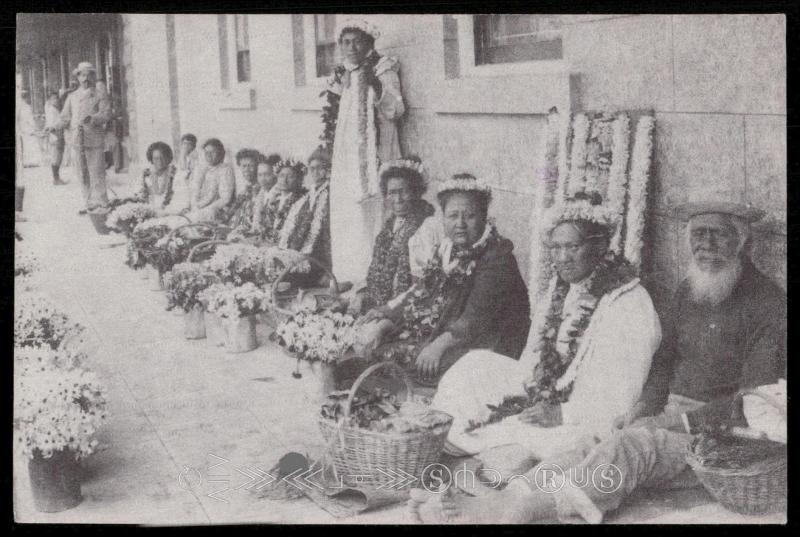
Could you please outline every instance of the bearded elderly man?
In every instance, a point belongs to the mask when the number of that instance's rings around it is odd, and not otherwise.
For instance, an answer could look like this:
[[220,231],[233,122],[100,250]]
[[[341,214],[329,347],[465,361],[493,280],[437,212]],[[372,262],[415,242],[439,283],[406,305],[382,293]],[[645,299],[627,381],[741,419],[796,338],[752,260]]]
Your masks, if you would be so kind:
[[[781,288],[755,268],[746,252],[751,240],[750,223],[762,218],[763,212],[734,203],[689,203],[678,210],[687,223],[688,240],[692,255],[688,275],[680,285],[663,320],[663,338],[639,401],[628,414],[617,419],[615,426],[620,429],[606,439],[589,442],[540,464],[520,479],[511,481],[502,492],[464,500],[442,495],[433,499],[418,490],[412,490],[410,508],[422,522],[524,523],[544,519],[577,517],[589,522],[599,522],[638,487],[697,485],[697,479],[686,464],[686,454],[694,434],[737,423],[731,417],[743,414],[734,404],[736,394],[741,390],[776,384],[786,373],[786,297]],[[605,468],[602,479],[593,486],[578,486],[568,476],[594,475]],[[548,465],[559,482],[539,483]]]

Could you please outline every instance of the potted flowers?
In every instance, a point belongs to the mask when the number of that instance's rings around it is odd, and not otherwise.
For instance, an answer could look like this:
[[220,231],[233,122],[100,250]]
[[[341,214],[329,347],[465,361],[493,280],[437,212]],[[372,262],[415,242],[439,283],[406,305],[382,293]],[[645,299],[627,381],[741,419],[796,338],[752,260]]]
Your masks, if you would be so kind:
[[165,275],[166,292],[168,301],[167,310],[171,310],[177,307],[184,311],[184,334],[187,339],[199,339],[207,337],[204,318],[203,305],[199,297],[204,290],[217,281],[216,275],[201,264],[193,263],[181,263],[174,266],[172,270]]
[[127,248],[126,265],[136,270],[140,269],[145,267],[147,263],[154,264],[154,256],[158,254],[156,250],[156,242],[168,235],[173,228],[161,218],[154,218],[145,221],[139,224],[134,228],[128,241]]
[[296,379],[301,377],[299,369],[301,360],[309,363],[311,369],[319,378],[320,395],[324,399],[334,387],[333,371],[336,364],[355,343],[357,332],[353,325],[355,320],[352,315],[325,310],[315,312],[308,310],[300,310],[278,325],[275,331],[275,340],[291,355],[297,358],[297,368],[293,375]]
[[29,294],[16,299],[14,316],[14,347],[49,347],[53,349],[60,349],[66,341],[76,338],[79,339],[85,329],[82,325],[70,321],[68,317],[46,298],[35,294]]
[[227,351],[232,353],[245,352],[255,349],[257,345],[255,329],[255,315],[265,311],[268,301],[268,294],[250,281],[240,286],[236,286],[231,283],[218,283],[210,286],[202,292],[200,298],[202,302],[206,304],[206,310],[221,317],[225,333],[225,346]]
[[81,501],[79,460],[93,453],[97,447],[97,441],[92,438],[105,418],[105,402],[104,390],[93,374],[80,366],[80,359],[65,349],[56,350],[45,347],[27,347],[16,350],[17,365],[15,372],[15,425],[17,440],[28,463],[32,494],[37,509],[43,512],[55,512],[72,508]]
[[21,251],[18,249],[15,255],[14,277],[15,287],[19,286],[20,290],[27,290],[30,282],[31,275],[38,269],[39,265],[38,259],[33,255],[29,253]]

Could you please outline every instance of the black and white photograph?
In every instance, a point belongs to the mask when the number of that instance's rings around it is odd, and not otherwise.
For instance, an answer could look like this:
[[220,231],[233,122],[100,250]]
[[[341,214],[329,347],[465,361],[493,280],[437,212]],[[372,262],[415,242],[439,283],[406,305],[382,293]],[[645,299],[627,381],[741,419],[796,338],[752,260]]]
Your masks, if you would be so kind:
[[208,13],[16,13],[13,327],[13,515],[19,524],[130,524],[144,526],[205,526],[251,524],[463,525],[486,524],[787,524],[787,15],[780,13],[694,14]]

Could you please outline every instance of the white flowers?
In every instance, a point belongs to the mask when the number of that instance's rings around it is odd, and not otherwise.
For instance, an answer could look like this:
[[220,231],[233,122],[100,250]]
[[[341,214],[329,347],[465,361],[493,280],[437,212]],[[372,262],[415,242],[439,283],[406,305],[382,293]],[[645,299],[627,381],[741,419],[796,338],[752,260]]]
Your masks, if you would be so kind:
[[156,212],[150,205],[143,203],[125,203],[112,211],[107,217],[106,224],[108,227],[122,231],[132,231],[137,225],[146,220],[155,216]]
[[243,244],[230,244],[219,246],[212,257],[203,263],[211,271],[218,275],[222,282],[228,282],[238,285],[248,282],[259,285],[265,285],[274,281],[280,273],[280,268],[292,264],[299,255],[295,252],[271,248],[266,248]]
[[232,321],[247,316],[266,311],[269,300],[269,294],[251,282],[247,282],[237,287],[231,283],[219,283],[212,285],[200,293],[199,300],[206,305],[206,311]]
[[40,295],[32,294],[17,297],[14,314],[14,343],[16,347],[35,346],[48,346],[54,349],[60,348],[66,340],[79,337],[86,328],[76,323],[70,322],[67,316],[46,298]]
[[275,333],[278,339],[278,343],[299,358],[310,361],[335,362],[338,358],[355,344],[357,340],[357,331],[353,326],[355,318],[350,315],[326,310],[316,313],[306,310],[301,310],[279,325],[276,329]]
[[78,457],[84,457],[94,452],[98,443],[92,437],[104,420],[106,403],[104,389],[97,381],[94,374],[80,367],[64,368],[60,364],[65,359],[57,354],[61,352],[48,349],[25,349],[18,351],[22,354],[21,361],[29,366],[35,363],[43,363],[41,367],[20,367],[15,373],[15,427],[17,431],[17,439],[25,456],[31,458],[37,453],[46,458],[60,450],[73,450]]
[[197,263],[181,263],[174,266],[165,276],[165,285],[167,293],[168,305],[167,310],[179,307],[188,313],[195,306],[201,303],[199,296],[206,288],[220,280],[209,268]]

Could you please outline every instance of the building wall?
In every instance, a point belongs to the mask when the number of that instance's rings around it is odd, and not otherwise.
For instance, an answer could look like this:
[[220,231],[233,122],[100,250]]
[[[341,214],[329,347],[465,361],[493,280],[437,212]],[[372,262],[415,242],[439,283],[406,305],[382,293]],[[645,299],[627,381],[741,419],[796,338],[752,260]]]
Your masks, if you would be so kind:
[[[486,78],[461,73],[458,55],[459,17],[435,15],[385,15],[370,17],[384,32],[377,44],[378,52],[398,57],[408,111],[400,126],[403,151],[420,155],[434,180],[467,170],[489,181],[497,189],[493,209],[501,232],[513,240],[521,267],[527,273],[532,187],[538,163],[546,110],[556,104],[560,110],[653,109],[657,121],[652,198],[645,255],[647,283],[659,303],[674,289],[687,262],[682,226],[671,214],[678,202],[709,196],[755,204],[769,211],[768,221],[759,227],[753,255],[757,265],[786,286],[786,186],[785,21],[782,15],[696,15],[573,16],[563,34],[564,58],[571,76],[544,74],[509,74]],[[321,127],[317,85],[314,79],[296,87],[297,58],[293,51],[292,15],[249,15],[252,80],[253,102],[221,91],[218,15],[174,15],[177,111],[170,109],[164,15],[130,15],[130,38],[135,68],[136,116],[139,154],[154,138],[170,140],[170,116],[179,118],[180,131],[221,138],[231,154],[245,146],[305,158],[317,144]]]

